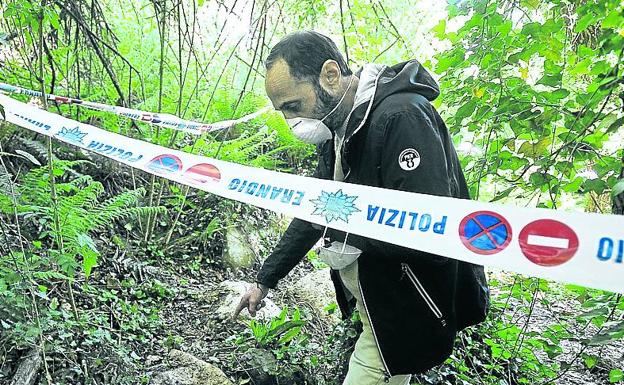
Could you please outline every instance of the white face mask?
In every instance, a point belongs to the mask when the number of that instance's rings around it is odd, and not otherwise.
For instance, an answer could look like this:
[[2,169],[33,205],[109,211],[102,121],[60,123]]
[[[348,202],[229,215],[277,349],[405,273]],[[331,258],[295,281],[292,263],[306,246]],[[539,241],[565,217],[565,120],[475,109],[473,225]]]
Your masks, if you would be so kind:
[[291,128],[294,135],[299,139],[307,143],[314,144],[320,144],[332,138],[332,133],[328,127],[322,122],[338,108],[344,99],[353,81],[353,77],[352,75],[349,84],[345,92],[342,96],[337,105],[324,117],[320,120],[300,117],[288,119],[285,120]]

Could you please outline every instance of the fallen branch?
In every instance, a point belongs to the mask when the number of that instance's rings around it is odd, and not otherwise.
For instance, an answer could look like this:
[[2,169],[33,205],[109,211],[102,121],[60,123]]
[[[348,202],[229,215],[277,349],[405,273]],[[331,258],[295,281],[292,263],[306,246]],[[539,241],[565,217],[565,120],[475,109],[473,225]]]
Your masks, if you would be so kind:
[[11,385],[33,385],[39,371],[42,362],[40,353],[38,349],[32,349],[26,354],[24,359],[21,362],[11,382]]

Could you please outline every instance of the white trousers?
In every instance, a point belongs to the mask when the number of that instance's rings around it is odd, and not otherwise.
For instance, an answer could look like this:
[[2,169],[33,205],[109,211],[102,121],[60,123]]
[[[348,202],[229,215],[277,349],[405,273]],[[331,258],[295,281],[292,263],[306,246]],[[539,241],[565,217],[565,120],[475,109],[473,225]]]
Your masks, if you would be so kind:
[[363,327],[363,330],[356,343],[355,349],[350,358],[348,371],[343,383],[343,385],[382,385],[386,384],[395,385],[408,385],[412,375],[397,375],[389,378],[389,382],[385,383],[384,372],[384,367],[368,317],[361,295],[359,288],[358,269],[358,262],[357,260],[339,272],[344,285],[357,300],[356,307],[359,312]]

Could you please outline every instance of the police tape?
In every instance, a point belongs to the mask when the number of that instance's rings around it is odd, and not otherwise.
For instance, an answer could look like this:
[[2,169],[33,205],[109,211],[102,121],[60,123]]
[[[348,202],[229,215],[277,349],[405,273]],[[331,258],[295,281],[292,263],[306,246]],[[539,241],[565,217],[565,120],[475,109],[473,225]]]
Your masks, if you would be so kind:
[[[83,106],[90,109],[112,113],[120,116],[154,125],[198,135],[207,132],[222,130],[237,124],[246,122],[255,118],[270,110],[268,107],[234,120],[229,120],[207,124],[182,119],[171,114],[146,112],[140,110],[86,101],[74,98],[45,94],[47,100],[65,104],[73,104]],[[0,82],[0,91],[21,94],[36,97],[41,97],[42,93],[40,92]]]
[[255,168],[186,153],[116,134],[54,114],[0,95],[0,105],[4,106],[7,121],[30,130],[108,157],[119,162],[171,180],[221,196],[343,231],[447,257],[557,281],[624,293],[624,217],[620,216],[518,207],[405,192],[306,177]]

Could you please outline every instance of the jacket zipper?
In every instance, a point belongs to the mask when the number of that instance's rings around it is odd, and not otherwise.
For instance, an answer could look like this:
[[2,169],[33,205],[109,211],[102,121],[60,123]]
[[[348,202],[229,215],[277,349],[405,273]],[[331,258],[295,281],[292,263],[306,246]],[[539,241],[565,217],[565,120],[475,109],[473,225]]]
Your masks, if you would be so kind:
[[407,263],[401,263],[402,269],[403,271],[408,277],[423,299],[429,308],[442,325],[442,326],[446,326],[446,321],[443,316],[442,312],[441,312],[436,304],[427,292],[416,275],[415,275]]
[[389,383],[391,375],[386,362],[383,356],[375,330],[373,326],[372,320],[370,316],[363,292],[359,280],[359,272],[358,274],[358,278],[357,282],[358,286],[364,307],[366,311],[366,315],[368,319],[375,341],[376,346],[377,348],[384,367],[384,382]]

